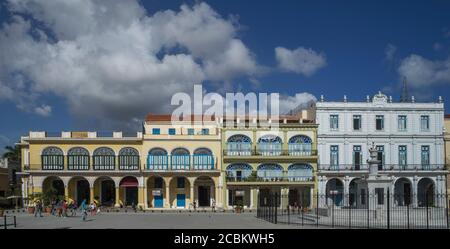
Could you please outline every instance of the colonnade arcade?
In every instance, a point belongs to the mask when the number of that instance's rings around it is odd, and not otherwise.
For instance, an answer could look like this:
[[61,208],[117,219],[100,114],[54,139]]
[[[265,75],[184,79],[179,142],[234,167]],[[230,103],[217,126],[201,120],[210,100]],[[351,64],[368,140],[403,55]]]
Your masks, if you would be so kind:
[[112,206],[119,207],[136,205],[145,208],[186,208],[201,207],[220,206],[222,202],[219,187],[219,176],[211,176],[207,175],[195,176],[187,176],[181,175],[157,175],[141,176],[137,175],[117,176],[107,176],[103,175],[97,176],[31,176],[24,181],[28,193],[48,193],[51,189],[54,196],[59,199],[64,199],[75,202],[79,204],[85,199],[88,203],[96,202],[100,205],[105,206]]

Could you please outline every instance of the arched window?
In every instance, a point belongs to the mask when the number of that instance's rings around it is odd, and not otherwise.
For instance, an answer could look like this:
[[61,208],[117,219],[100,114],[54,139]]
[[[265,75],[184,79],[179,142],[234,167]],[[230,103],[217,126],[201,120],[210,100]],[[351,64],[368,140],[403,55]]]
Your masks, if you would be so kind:
[[257,174],[258,178],[261,178],[266,181],[273,181],[282,180],[283,174],[283,169],[280,165],[276,164],[263,164],[259,166],[258,165]]
[[289,181],[312,181],[313,179],[313,167],[308,164],[293,164],[288,167],[288,175]]
[[262,155],[280,155],[282,151],[282,141],[280,137],[275,135],[264,135],[258,139],[258,152]]
[[64,156],[63,152],[60,148],[56,147],[46,147],[42,152],[41,159],[42,165],[42,169],[45,170],[63,170],[64,168]]
[[171,151],[171,169],[174,170],[188,170],[190,167],[190,154],[188,150],[184,148],[177,148]]
[[147,167],[145,167],[149,170],[167,170],[168,168],[168,158],[167,151],[161,148],[154,148],[149,151],[147,159]]
[[154,148],[149,151],[149,155],[167,155],[167,151],[161,148]]
[[297,135],[290,138],[289,141],[288,148],[289,146],[289,154],[292,155],[311,155],[312,149],[312,139],[309,137],[305,135]]
[[138,170],[139,168],[139,153],[135,148],[129,147],[124,147],[126,148],[122,148],[119,152],[119,169],[122,170]]
[[251,140],[248,136],[240,134],[237,134],[232,136],[227,139],[227,155],[251,155],[251,144],[252,144]]
[[214,169],[214,158],[210,149],[206,148],[199,148],[194,151],[193,160],[193,166],[195,170],[210,170]]
[[248,178],[252,174],[253,170],[253,169],[250,165],[246,164],[232,164],[228,166],[227,165],[226,172],[227,181],[242,181]]
[[115,153],[111,148],[105,147],[100,147],[95,150],[93,154],[93,160],[94,170],[115,170]]
[[68,167],[69,170],[89,170],[89,153],[85,148],[79,147],[74,147],[69,150],[67,155]]

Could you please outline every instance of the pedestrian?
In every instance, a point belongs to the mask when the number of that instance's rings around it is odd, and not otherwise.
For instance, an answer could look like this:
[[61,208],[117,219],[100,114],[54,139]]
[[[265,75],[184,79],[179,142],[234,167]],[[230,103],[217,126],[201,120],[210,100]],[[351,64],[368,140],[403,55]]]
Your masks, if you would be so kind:
[[86,220],[87,212],[87,210],[86,199],[84,199],[81,204],[81,206],[82,220],[84,221]]
[[42,215],[42,205],[40,201],[41,200],[37,200],[36,202],[35,209],[35,217],[37,217],[38,213],[40,217],[44,217]]
[[91,203],[89,207],[90,211],[90,215],[92,216],[95,215],[95,204],[93,203]]
[[213,197],[212,202],[212,206],[211,204],[212,208],[212,211],[215,212],[215,207],[216,203],[215,205],[215,200]]
[[63,201],[62,211],[63,217],[66,218],[67,216],[67,211],[68,205],[66,200]]
[[51,215],[55,215],[56,211],[56,201],[53,199],[52,198],[51,205]]

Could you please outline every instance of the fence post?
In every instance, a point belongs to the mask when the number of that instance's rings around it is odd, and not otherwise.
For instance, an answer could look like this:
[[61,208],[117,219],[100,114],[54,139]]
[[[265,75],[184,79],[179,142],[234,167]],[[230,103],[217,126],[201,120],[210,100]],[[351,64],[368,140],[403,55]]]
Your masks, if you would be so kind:
[[277,224],[277,214],[278,200],[278,194],[276,191],[275,196],[275,206],[274,204],[275,208],[275,224]]
[[390,192],[388,187],[387,192],[387,229],[390,229]]
[[6,215],[4,215],[4,229],[7,229],[7,222]]
[[407,207],[407,228],[410,229],[410,219],[409,216],[410,218],[410,214],[409,205],[410,205],[408,202]]
[[351,211],[352,207],[350,201],[349,203],[349,230],[351,227]]
[[429,228],[429,222],[428,217],[429,219],[428,214],[428,195],[429,194],[425,193],[426,205],[426,225],[428,230]]
[[290,224],[290,208],[288,203],[287,207],[287,211],[288,225]]
[[331,215],[332,217],[332,227],[334,227],[334,214],[335,200],[335,195],[333,192],[332,197],[333,197],[332,200],[333,198],[332,209]]
[[17,227],[16,220],[16,216],[12,217],[14,218],[14,227],[16,228]]
[[319,222],[319,195],[317,192],[316,201],[316,225],[318,228]]
[[370,225],[370,195],[368,191],[366,200],[367,206],[367,229],[371,228],[370,227],[369,223]]
[[446,220],[447,230],[449,227],[449,219],[448,214],[449,210],[448,207],[449,209],[448,205],[449,203],[448,199],[448,195],[445,195],[446,209]]

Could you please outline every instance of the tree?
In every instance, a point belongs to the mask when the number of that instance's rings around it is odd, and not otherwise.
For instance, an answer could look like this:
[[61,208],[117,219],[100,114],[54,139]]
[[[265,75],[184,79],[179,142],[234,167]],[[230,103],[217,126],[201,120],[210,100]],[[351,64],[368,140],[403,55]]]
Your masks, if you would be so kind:
[[19,145],[14,145],[14,147],[12,146],[5,146],[5,148],[6,152],[4,152],[2,157],[5,158],[6,158],[11,162],[20,162],[21,156],[21,149]]

